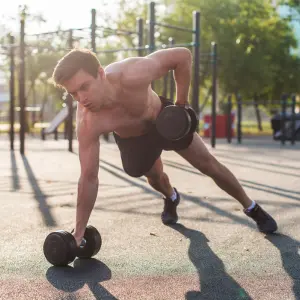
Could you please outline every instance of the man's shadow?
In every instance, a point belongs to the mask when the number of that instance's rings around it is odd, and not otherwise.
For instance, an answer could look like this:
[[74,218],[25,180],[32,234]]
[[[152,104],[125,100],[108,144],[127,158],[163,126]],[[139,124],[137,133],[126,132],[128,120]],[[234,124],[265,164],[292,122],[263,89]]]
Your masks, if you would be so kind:
[[277,233],[264,237],[269,241],[279,250],[281,255],[282,265],[286,272],[290,277],[293,281],[293,290],[295,299],[300,299],[300,260],[299,255],[300,257],[300,242],[295,240],[288,236],[283,234]]
[[189,300],[195,299],[200,300],[209,300],[213,299],[228,300],[238,299],[239,300],[252,299],[248,294],[230,275],[226,273],[223,262],[220,259],[211,249],[208,244],[209,241],[203,233],[192,229],[187,228],[181,224],[177,223],[169,226],[176,230],[190,240],[190,245],[188,251],[189,258],[194,265],[198,273],[201,291],[188,291],[186,294],[186,299]]
[[50,284],[52,284],[56,289],[61,290],[68,293],[72,293],[82,288],[86,283],[96,300],[97,299],[116,300],[117,298],[113,296],[110,292],[103,287],[100,283],[107,280],[111,279],[111,270],[103,263],[96,259],[93,258],[89,259],[76,259],[73,264],[73,267],[69,266],[63,267],[57,267],[53,266],[48,269],[46,273],[46,277]]

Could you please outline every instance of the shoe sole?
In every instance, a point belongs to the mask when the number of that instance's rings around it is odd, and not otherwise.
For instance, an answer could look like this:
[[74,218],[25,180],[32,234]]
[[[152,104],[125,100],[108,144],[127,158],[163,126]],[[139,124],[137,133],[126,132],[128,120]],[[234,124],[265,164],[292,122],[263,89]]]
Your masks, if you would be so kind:
[[174,219],[176,220],[172,219],[174,220],[164,221],[162,219],[162,223],[165,225],[176,224],[178,220],[178,218]]
[[258,230],[261,232],[267,234],[271,234],[277,231],[277,227],[276,229],[268,230]]

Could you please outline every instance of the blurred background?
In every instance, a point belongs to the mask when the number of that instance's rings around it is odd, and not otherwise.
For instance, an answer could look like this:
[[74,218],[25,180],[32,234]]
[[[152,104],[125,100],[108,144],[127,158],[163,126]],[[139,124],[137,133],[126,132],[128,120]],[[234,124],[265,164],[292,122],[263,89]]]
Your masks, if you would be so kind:
[[[45,2],[34,0],[10,0],[1,7],[0,33],[0,132],[4,134],[10,131],[10,98],[14,98],[15,117],[14,121],[15,131],[20,130],[19,117],[20,105],[19,101],[20,77],[24,77],[24,95],[26,103],[26,132],[33,135],[39,134],[43,128],[48,128],[55,119],[55,127],[60,132],[65,132],[66,104],[67,95],[53,87],[49,79],[58,60],[73,47],[87,47],[95,51],[104,67],[113,61],[132,56],[145,55],[154,50],[163,48],[173,43],[185,46],[194,51],[195,45],[192,32],[181,30],[175,26],[193,30],[193,11],[200,11],[200,56],[198,72],[198,111],[200,119],[200,132],[205,135],[205,117],[211,115],[213,99],[216,101],[216,112],[219,117],[228,113],[228,100],[230,96],[233,119],[233,135],[235,126],[238,99],[242,104],[242,126],[244,134],[263,135],[273,135],[270,119],[281,111],[282,95],[286,93],[286,100],[296,97],[295,114],[299,113],[298,96],[300,89],[299,81],[300,69],[300,1],[292,0],[279,1],[271,0],[169,0],[155,1],[155,22],[162,24],[169,24],[173,26],[154,26],[154,47],[150,47],[149,33],[150,1],[134,0],[86,0],[80,4],[70,0]],[[160,95],[172,96],[172,76],[156,81],[153,88]],[[24,55],[25,73],[21,74],[20,67],[22,58],[20,44],[24,38]],[[143,35],[139,34],[137,18],[141,18]],[[11,93],[12,67],[14,74],[14,94]],[[212,43],[217,44],[217,55],[213,52]],[[21,34],[21,21],[24,26],[24,35]]]

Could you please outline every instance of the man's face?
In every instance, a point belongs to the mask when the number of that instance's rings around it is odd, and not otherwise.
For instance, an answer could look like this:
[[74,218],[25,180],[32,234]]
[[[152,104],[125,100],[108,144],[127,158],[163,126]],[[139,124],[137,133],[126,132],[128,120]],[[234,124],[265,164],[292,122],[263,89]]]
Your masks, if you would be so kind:
[[102,102],[103,96],[105,93],[103,89],[104,87],[103,83],[105,78],[104,79],[104,74],[103,70],[100,66],[98,70],[97,78],[94,78],[93,76],[82,70],[80,70],[70,79],[63,84],[68,93],[72,96],[74,100],[75,100],[88,109],[93,112],[99,111],[101,108],[103,103]]

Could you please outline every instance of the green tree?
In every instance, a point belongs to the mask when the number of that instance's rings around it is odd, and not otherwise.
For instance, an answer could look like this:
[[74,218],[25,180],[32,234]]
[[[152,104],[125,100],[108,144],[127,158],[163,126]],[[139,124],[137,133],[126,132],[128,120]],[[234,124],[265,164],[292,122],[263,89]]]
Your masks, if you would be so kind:
[[[297,59],[290,54],[290,49],[296,46],[296,40],[287,20],[281,19],[276,11],[269,1],[254,0],[250,1],[240,0],[241,1],[227,0],[211,0],[209,1],[199,0],[199,8],[201,12],[201,45],[202,51],[209,51],[211,41],[217,42],[220,62],[219,67],[219,83],[223,94],[234,92],[239,92],[245,97],[252,97],[254,93],[263,94],[274,96],[274,92],[279,93],[287,88],[295,87],[291,79],[296,78],[300,70],[294,67],[298,65]],[[195,8],[190,1],[181,1],[176,3],[176,7],[173,14],[170,14],[166,19],[174,22],[175,20],[183,25],[191,23],[190,17],[192,12]],[[183,34],[178,31],[176,34],[176,41],[182,38]],[[206,78],[202,76],[201,84],[205,84]],[[166,35],[168,29],[164,29]],[[201,66],[203,70],[207,67]]]

